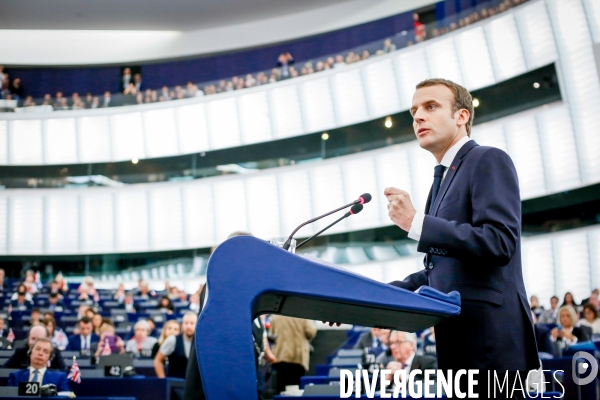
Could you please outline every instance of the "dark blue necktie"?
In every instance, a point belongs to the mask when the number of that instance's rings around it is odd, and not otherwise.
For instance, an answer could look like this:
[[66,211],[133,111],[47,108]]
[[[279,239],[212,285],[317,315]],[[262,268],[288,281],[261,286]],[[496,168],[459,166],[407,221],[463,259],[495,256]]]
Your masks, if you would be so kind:
[[432,193],[430,206],[429,211],[431,211],[435,202],[437,196],[440,188],[444,172],[446,167],[440,164],[434,167],[434,179],[432,187]]

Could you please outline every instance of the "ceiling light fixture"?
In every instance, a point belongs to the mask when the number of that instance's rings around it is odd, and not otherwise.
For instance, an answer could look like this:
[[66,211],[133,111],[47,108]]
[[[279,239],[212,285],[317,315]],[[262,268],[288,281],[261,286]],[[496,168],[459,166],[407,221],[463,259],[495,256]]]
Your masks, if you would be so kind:
[[393,122],[391,116],[387,116],[385,120],[384,126],[389,129],[390,128],[393,126]]

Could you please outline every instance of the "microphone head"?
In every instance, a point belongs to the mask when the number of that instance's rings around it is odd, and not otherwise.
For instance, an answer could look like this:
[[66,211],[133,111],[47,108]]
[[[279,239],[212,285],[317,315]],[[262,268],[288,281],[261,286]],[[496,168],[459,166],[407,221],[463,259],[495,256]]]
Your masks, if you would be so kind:
[[361,204],[365,204],[370,202],[372,198],[372,196],[368,193],[364,193],[359,197],[360,203]]
[[351,207],[350,214],[353,215],[357,214],[362,211],[363,207],[363,205],[361,204],[356,204]]

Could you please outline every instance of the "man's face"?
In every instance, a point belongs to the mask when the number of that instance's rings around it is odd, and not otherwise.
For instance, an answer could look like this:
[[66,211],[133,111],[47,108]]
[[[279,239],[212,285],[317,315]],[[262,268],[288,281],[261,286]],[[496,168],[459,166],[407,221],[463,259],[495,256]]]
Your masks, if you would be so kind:
[[56,304],[58,301],[58,297],[49,297],[49,303],[52,304]]
[[4,319],[1,319],[0,317],[0,330],[3,330],[5,325]]
[[86,323],[80,322],[79,327],[80,327],[80,331],[83,336],[87,336],[91,333],[92,329],[92,323]]
[[137,327],[135,330],[135,337],[140,340],[144,340],[148,335],[148,331],[143,327]]
[[41,313],[37,312],[32,312],[31,315],[31,319],[34,321],[39,321],[40,319]]
[[30,364],[35,368],[41,368],[46,367],[50,358],[52,351],[52,347],[51,343],[47,342],[38,342],[32,349],[30,357]]
[[417,89],[413,97],[412,106],[410,111],[413,118],[413,128],[418,141],[421,148],[425,149],[433,153],[440,153],[449,146],[452,141],[459,133],[458,117],[460,112],[452,113],[452,109],[454,102],[454,96],[451,90],[447,87],[443,85],[435,85]]
[[551,308],[554,309],[555,309],[558,303],[558,299],[554,298],[552,298],[550,302],[551,302]]
[[124,75],[129,75],[131,74],[131,70],[129,68],[125,68],[124,71]]
[[182,326],[183,324],[183,330],[184,334],[188,337],[192,337],[195,330],[197,319],[198,318],[194,316],[189,314],[185,316],[184,315]]
[[28,346],[31,347],[36,340],[40,338],[46,338],[47,336],[46,330],[44,327],[40,326],[35,326],[30,329],[28,340]]
[[408,342],[407,343],[406,338],[403,332],[394,332],[390,338],[390,347],[392,354],[396,361],[400,362],[405,363],[409,358],[415,351],[415,347],[414,343]]

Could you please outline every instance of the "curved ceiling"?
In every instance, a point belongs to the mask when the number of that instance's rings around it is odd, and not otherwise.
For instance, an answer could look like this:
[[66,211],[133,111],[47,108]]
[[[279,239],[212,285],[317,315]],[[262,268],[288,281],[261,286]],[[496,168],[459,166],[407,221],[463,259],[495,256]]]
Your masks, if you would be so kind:
[[431,0],[322,0],[255,0],[251,1],[235,0],[177,0],[166,2],[162,0],[144,0],[88,2],[77,0],[61,0],[49,2],[40,2],[36,0],[5,0],[0,15],[0,41],[3,49],[0,53],[0,65],[95,65],[170,59],[248,48],[297,39],[348,27],[376,20],[435,3]]

